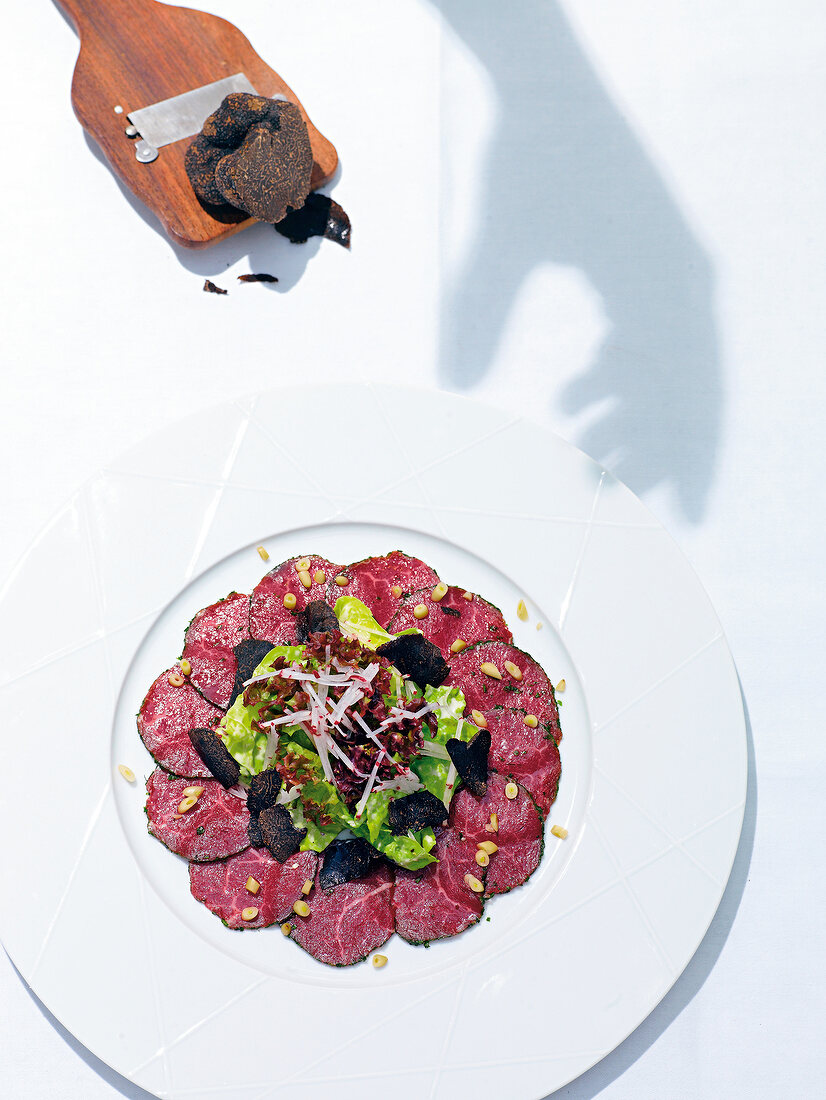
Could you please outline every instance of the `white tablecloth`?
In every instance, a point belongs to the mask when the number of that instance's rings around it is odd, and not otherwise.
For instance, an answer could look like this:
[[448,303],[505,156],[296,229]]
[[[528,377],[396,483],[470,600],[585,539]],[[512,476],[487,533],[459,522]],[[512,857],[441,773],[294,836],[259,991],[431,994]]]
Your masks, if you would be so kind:
[[[453,388],[531,415],[608,463],[653,508],[693,562],[720,614],[741,675],[754,747],[743,839],[724,901],[696,957],[666,999],[619,1049],[558,1095],[574,1098],[794,1098],[818,1095],[824,1072],[822,1022],[826,1017],[821,846],[826,716],[823,699],[824,623],[824,286],[826,163],[823,128],[826,15],[819,1],[519,0],[323,0],[289,5],[279,0],[216,0],[202,6],[231,18],[299,93],[316,123],[341,151],[342,168],[335,192],[354,220],[352,255],[328,242],[293,247],[262,225],[204,252],[171,247],[152,217],[121,188],[71,115],[68,90],[78,43],[52,4],[19,4],[6,11],[2,399],[0,403],[0,579],[71,490],[126,446],[186,413],[290,379],[331,380],[356,363],[359,377]],[[0,1094],[22,1100],[147,1096],[89,1055],[42,1007],[0,952]],[[238,285],[234,275],[252,269],[279,275],[278,288]],[[226,299],[201,293],[205,275],[231,289]]]

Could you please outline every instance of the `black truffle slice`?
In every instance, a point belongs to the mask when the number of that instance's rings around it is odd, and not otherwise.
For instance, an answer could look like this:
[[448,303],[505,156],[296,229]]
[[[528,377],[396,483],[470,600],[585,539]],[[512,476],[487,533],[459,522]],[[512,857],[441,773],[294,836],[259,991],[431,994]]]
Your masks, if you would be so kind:
[[262,811],[274,805],[282,786],[282,779],[278,772],[271,768],[263,771],[253,777],[248,788],[247,806],[251,815],[256,816]]
[[450,670],[437,646],[420,634],[404,634],[379,647],[376,652],[384,656],[403,673],[408,675],[420,687],[427,685],[440,686],[448,676]]
[[233,688],[229,703],[229,707],[233,704],[238,696],[243,693],[245,681],[251,677],[256,669],[273,647],[272,642],[256,639],[248,639],[233,648],[237,663],[237,669]]
[[440,602],[438,605],[441,612],[446,615],[459,618],[461,617],[461,613],[458,609],[446,606]]
[[390,828],[393,835],[405,835],[409,832],[416,832],[427,827],[440,825],[446,822],[448,812],[443,802],[427,790],[422,790],[390,801],[388,817]]
[[319,236],[325,237],[349,249],[351,244],[351,223],[349,217],[341,206],[328,196],[312,192],[302,207],[289,213],[275,225],[275,230],[295,244],[305,243],[309,238]]
[[263,810],[258,816],[258,823],[264,844],[278,862],[283,863],[292,855],[299,850],[300,845],[307,834],[307,829],[296,829],[293,825],[290,815],[285,807],[276,805]]
[[302,644],[307,642],[310,634],[317,633],[327,633],[340,630],[338,620],[332,607],[322,600],[315,600],[309,602],[301,612],[296,616],[295,627],[297,641]]
[[268,273],[248,273],[237,276],[238,281],[245,283],[264,283],[271,284],[278,283],[279,278]]
[[319,884],[323,890],[328,891],[346,882],[353,881],[363,878],[369,873],[374,862],[381,856],[366,840],[359,838],[345,840],[334,840],[324,851],[322,867],[319,873]]
[[487,729],[481,729],[470,742],[464,742],[456,738],[449,739],[445,746],[458,774],[471,793],[477,797],[483,797],[487,792],[488,758],[491,745],[491,735]]
[[226,789],[236,785],[240,776],[240,767],[236,760],[229,753],[223,741],[213,730],[203,728],[189,730],[189,737],[193,747],[211,773]]
[[257,816],[251,815],[248,824],[248,837],[250,844],[253,848],[261,848],[265,847],[263,838]]
[[226,201],[263,221],[274,223],[281,221],[290,211],[301,207],[309,192],[313,160],[306,124],[295,104],[279,103],[279,119],[252,126],[238,149],[219,160],[215,169],[215,181]]

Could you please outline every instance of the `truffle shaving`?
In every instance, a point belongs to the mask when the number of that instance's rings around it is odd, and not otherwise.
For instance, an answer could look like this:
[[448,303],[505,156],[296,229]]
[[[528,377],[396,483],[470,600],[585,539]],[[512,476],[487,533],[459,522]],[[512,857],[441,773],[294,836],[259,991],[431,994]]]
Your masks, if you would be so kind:
[[403,673],[408,675],[420,687],[431,685],[437,687],[443,683],[449,674],[450,669],[436,645],[418,633],[400,636],[378,648],[376,652],[385,657]]
[[236,699],[244,690],[244,683],[253,676],[254,671],[262,662],[273,647],[271,642],[258,639],[248,639],[235,646],[233,650],[237,664],[235,679],[228,706],[232,706]]
[[416,832],[425,828],[440,825],[446,822],[447,812],[444,803],[429,791],[423,790],[392,800],[389,806],[388,818],[391,831],[396,836],[405,835],[409,832]]
[[274,769],[267,769],[253,776],[248,789],[247,806],[251,815],[256,816],[264,810],[274,806],[282,785],[282,779],[279,773]]
[[344,840],[335,840],[325,849],[322,866],[319,875],[319,884],[322,889],[327,891],[346,882],[359,880],[367,876],[379,854],[367,841],[361,838]]
[[332,607],[323,600],[314,600],[309,602],[301,612],[296,616],[295,627],[297,641],[301,644],[307,643],[310,634],[327,633],[340,630],[338,620]]
[[290,815],[285,807],[276,805],[263,810],[258,816],[258,823],[264,844],[276,860],[283,863],[298,850],[307,833],[307,829],[296,829],[293,825]]
[[464,742],[456,738],[448,739],[445,747],[460,777],[470,792],[477,797],[484,797],[487,790],[488,760],[491,744],[491,735],[487,729],[481,729],[470,742]]
[[189,737],[193,747],[213,776],[221,783],[224,788],[229,788],[237,784],[240,776],[240,766],[229,753],[222,739],[214,731],[204,728],[189,730]]
[[324,237],[349,249],[351,244],[351,221],[341,206],[328,196],[313,192],[308,197],[302,208],[289,213],[275,225],[275,230],[295,244],[305,243],[309,238],[319,236]]

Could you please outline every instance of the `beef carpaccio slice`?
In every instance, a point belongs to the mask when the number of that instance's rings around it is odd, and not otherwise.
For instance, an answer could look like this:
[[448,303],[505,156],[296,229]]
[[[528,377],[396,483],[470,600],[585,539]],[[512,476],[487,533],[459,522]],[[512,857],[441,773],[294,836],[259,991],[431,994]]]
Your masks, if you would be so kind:
[[[295,643],[295,615],[313,600],[327,600],[331,587],[338,591],[337,586],[333,585],[334,578],[342,573],[342,567],[316,555],[308,555],[286,560],[267,573],[253,590],[250,600],[250,629],[252,637],[269,641],[274,645]],[[305,562],[309,563],[308,573],[311,583],[309,588],[305,588],[299,575],[302,570],[298,567]],[[296,597],[296,605],[294,609],[285,608],[283,600],[288,593]]]
[[394,930],[394,917],[391,901],[393,886],[393,873],[386,864],[379,864],[369,875],[362,879],[341,884],[326,892],[321,889],[317,877],[313,889],[307,900],[311,914],[305,918],[298,916],[291,919],[293,939],[316,959],[329,965],[344,966],[358,962],[385,943]]
[[[450,663],[451,670],[447,683],[461,688],[464,692],[467,710],[475,709],[484,713],[496,706],[509,708],[520,707],[531,713],[540,713],[538,708],[555,710],[553,685],[541,666],[528,654],[509,643],[495,641],[477,644],[452,657]],[[481,671],[482,664],[494,665],[499,672],[501,680]],[[505,669],[506,662],[512,663],[522,674],[520,680]]]
[[[385,628],[399,609],[405,596],[425,588],[432,588],[439,583],[438,574],[429,566],[419,559],[411,557],[395,549],[387,555],[368,558],[347,567],[343,572],[349,583],[337,593],[356,597],[370,608],[377,622]],[[401,589],[400,596],[393,595],[393,587]]]
[[[223,859],[247,848],[249,844],[248,833],[249,815],[245,801],[227,792],[216,779],[183,779],[156,768],[147,781],[148,796],[146,806],[149,832],[171,850],[189,860],[204,861]],[[178,814],[178,808],[185,796],[184,789],[194,785],[203,786],[204,790],[193,807],[182,815]]]
[[237,665],[233,647],[250,637],[249,626],[249,614],[250,598],[245,594],[232,593],[224,599],[198,612],[186,631],[182,659],[188,660],[191,666],[190,681],[208,701],[224,708],[228,706],[233,690]]
[[[470,599],[465,598],[465,589],[450,586],[440,601],[432,599],[432,589],[412,594],[401,601],[401,606],[388,627],[392,634],[411,627],[417,628],[438,647],[449,664],[455,658],[449,647],[460,638],[468,646],[479,642],[498,640],[511,642],[512,634],[500,610],[478,595],[469,593]],[[422,603],[428,610],[427,616],[421,619],[414,616],[413,609]]]
[[533,716],[538,720],[535,729],[525,724],[526,712],[521,709],[499,708],[484,712],[491,738],[489,766],[506,777],[515,779],[527,789],[545,818],[556,796],[561,772],[560,756],[557,742],[559,735],[558,715],[554,704],[553,710],[548,708]]
[[195,778],[209,778],[210,773],[192,745],[188,735],[190,729],[201,728],[215,729],[222,716],[222,711],[208,702],[187,682],[178,688],[169,683],[170,673],[180,673],[180,669],[175,666],[160,675],[151,686],[141,706],[137,719],[138,731],[146,747],[158,764],[179,776]]
[[[302,888],[307,880],[314,881],[318,856],[313,852],[298,852],[281,865],[267,851],[251,848],[227,859],[208,863],[191,862],[189,866],[191,891],[194,897],[205,905],[231,929],[261,928],[285,920],[291,915],[293,903],[303,897]],[[241,912],[254,907],[258,912],[253,920],[244,920]],[[255,894],[246,887],[250,877],[260,885]]]
[[410,943],[419,944],[459,934],[480,919],[483,909],[483,895],[473,892],[465,881],[465,875],[469,874],[481,881],[485,879],[485,870],[476,863],[477,842],[460,835],[455,828],[441,830],[434,853],[440,862],[428,866],[422,871],[406,871],[397,869],[393,901],[398,935]]
[[[487,794],[482,798],[477,798],[464,788],[453,798],[449,819],[451,825],[475,844],[491,840],[498,845],[498,851],[491,855],[485,882],[485,896],[507,892],[527,880],[539,864],[543,846],[543,822],[540,812],[526,789],[517,782],[517,797],[512,800],[507,798],[505,790],[510,780],[492,771],[489,776]],[[498,832],[489,832],[485,827],[495,812],[498,819]]]

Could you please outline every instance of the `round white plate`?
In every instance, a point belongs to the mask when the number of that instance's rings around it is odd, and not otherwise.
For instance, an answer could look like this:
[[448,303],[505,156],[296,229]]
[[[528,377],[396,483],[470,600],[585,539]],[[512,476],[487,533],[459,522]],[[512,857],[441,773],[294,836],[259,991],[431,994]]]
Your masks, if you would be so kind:
[[[2,594],[0,656],[3,748],[17,778],[0,786],[0,825],[6,838],[0,928],[5,947],[40,999],[85,1045],[122,1074],[161,1097],[268,1100],[328,1095],[361,1100],[391,1091],[398,1098],[540,1098],[578,1075],[619,1044],[663,997],[693,955],[721,899],[739,838],[746,787],[746,739],[738,681],[719,623],[694,573],[668,535],[628,490],[576,449],[533,425],[455,396],[397,388],[344,386],[284,389],[218,408],[155,436],[94,477],[36,540]],[[390,940],[386,968],[329,969],[307,957],[276,928],[253,934],[231,932],[189,896],[186,865],[145,834],[143,782],[129,786],[116,771],[122,761],[143,777],[153,767],[135,732],[134,715],[149,684],[179,654],[183,629],[195,611],[233,589],[249,591],[267,568],[255,551],[263,543],[275,562],[314,551],[343,563],[398,548],[426,559],[448,581],[480,592],[502,608],[519,644],[534,654],[555,681],[564,678],[561,786],[549,820],[570,830],[567,841],[546,834],[545,858],[528,885],[488,904],[481,925],[427,950]],[[527,624],[515,617],[520,596],[531,611]]]

